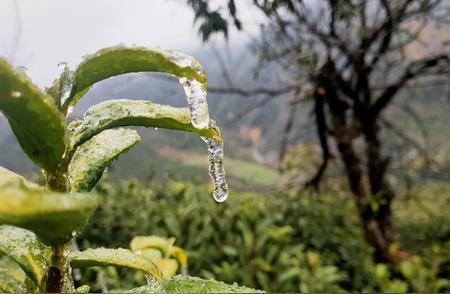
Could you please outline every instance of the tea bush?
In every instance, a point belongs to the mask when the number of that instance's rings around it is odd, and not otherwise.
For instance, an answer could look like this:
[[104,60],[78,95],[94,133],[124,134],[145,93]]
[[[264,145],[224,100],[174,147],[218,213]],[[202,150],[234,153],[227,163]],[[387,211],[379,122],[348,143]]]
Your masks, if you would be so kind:
[[[450,258],[441,255],[438,260],[430,253],[427,259],[414,258],[409,262],[397,268],[373,264],[370,251],[363,239],[354,208],[351,201],[346,201],[346,195],[318,195],[306,193],[301,194],[282,192],[269,195],[250,193],[233,193],[226,203],[218,206],[206,196],[210,190],[208,186],[188,182],[170,181],[163,183],[152,182],[147,185],[136,181],[127,181],[115,186],[105,181],[96,188],[102,200],[102,204],[85,232],[77,242],[82,246],[127,246],[134,235],[150,234],[175,237],[178,245],[187,250],[189,258],[189,274],[231,282],[237,282],[244,285],[279,292],[366,291],[391,291],[400,292],[433,289],[442,291],[448,289],[448,280],[443,280],[442,267]],[[103,279],[110,287],[114,287],[119,274],[122,287],[133,283],[134,277],[126,273],[114,271]],[[404,219],[400,219],[402,229],[408,227]],[[91,274],[90,278],[96,280],[96,276]],[[444,246],[443,241],[435,245]],[[103,277],[109,273],[102,272]]]

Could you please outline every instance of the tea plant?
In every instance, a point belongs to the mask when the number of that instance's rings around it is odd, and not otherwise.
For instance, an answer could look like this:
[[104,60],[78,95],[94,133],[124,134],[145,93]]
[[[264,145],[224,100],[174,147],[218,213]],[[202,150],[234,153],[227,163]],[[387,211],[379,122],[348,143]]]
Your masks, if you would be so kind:
[[[99,198],[90,192],[112,161],[138,143],[140,138],[136,131],[118,127],[133,126],[156,127],[197,133],[207,143],[210,156],[210,174],[215,186],[213,195],[218,202],[227,199],[228,190],[224,175],[222,139],[214,121],[209,119],[206,97],[206,77],[201,66],[195,59],[179,53],[135,47],[130,48],[119,46],[101,50],[85,59],[73,73],[66,65],[61,76],[44,92],[30,82],[24,74],[14,70],[5,60],[0,59],[0,111],[5,115],[21,147],[31,160],[41,168],[46,185],[42,186],[29,182],[19,175],[0,166],[0,292],[29,292],[34,291],[57,292],[89,291],[88,285],[74,290],[71,269],[95,266],[116,266],[140,270],[148,276],[152,284],[140,290],[151,291],[176,290],[178,286],[191,291],[251,291],[217,282],[181,277],[159,283],[164,278],[159,268],[144,254],[137,254],[131,250],[99,248],[79,252],[70,249],[69,242],[82,231],[87,221],[99,204]],[[67,118],[72,109],[95,83],[114,76],[128,73],[145,71],[166,73],[178,78],[183,85],[190,108],[176,108],[144,101],[112,100],[95,105],[86,112],[83,119],[68,122]]]

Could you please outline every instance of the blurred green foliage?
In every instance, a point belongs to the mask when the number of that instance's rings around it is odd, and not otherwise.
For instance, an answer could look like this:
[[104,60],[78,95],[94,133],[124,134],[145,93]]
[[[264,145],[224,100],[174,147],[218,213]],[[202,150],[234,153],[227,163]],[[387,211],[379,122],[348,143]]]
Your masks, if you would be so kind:
[[[115,185],[105,182],[98,185],[97,191],[103,199],[102,204],[83,235],[77,240],[81,247],[97,246],[128,247],[130,240],[137,235],[156,235],[176,238],[176,243],[187,251],[189,258],[189,274],[257,288],[273,292],[324,292],[355,291],[400,292],[430,292],[449,291],[450,262],[449,217],[442,213],[442,219],[424,218],[418,223],[414,216],[420,215],[422,210],[412,198],[402,200],[396,208],[403,213],[396,213],[399,233],[399,241],[409,243],[412,247],[404,246],[414,255],[396,268],[371,262],[370,250],[363,239],[353,204],[345,194],[319,195],[310,193],[280,192],[269,194],[243,193],[232,193],[229,200],[221,204],[215,203],[210,195],[211,187],[173,180],[165,182],[151,182],[147,185],[136,181],[125,181]],[[92,290],[127,288],[137,284],[137,277],[131,273],[111,269],[91,271],[84,275],[93,286]],[[450,189],[446,188],[440,195],[428,194],[427,206],[437,215],[446,209],[441,205],[450,199]],[[434,234],[429,233],[429,227],[435,227]],[[433,202],[433,198],[440,198],[440,202]]]

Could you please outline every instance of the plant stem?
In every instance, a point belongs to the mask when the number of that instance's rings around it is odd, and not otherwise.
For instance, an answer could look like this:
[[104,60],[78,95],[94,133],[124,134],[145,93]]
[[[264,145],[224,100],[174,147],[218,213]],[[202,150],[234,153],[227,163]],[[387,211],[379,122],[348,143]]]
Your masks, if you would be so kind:
[[46,175],[46,180],[48,188],[52,191],[59,192],[67,192],[68,188],[67,177],[66,172],[57,172],[54,174],[50,174]]
[[51,263],[49,267],[47,281],[47,291],[50,293],[61,293],[63,285],[65,269],[66,259],[64,253],[65,248],[65,244],[55,244],[53,247],[53,254],[51,259]]

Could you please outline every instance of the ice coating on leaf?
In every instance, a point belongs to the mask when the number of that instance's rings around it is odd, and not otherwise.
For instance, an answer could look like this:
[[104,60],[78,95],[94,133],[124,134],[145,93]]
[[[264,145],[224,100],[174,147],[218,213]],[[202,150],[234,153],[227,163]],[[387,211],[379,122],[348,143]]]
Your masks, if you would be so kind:
[[[73,82],[73,72],[69,69],[68,64],[67,62],[60,62],[59,64],[58,62],[58,66],[62,71],[62,72],[59,79],[61,98],[60,96],[61,103],[64,103],[69,97]],[[67,115],[69,115],[73,108],[71,108],[67,111]]]
[[213,197],[217,202],[221,202],[225,201],[228,197],[228,187],[225,176],[224,164],[223,163],[224,157],[224,153],[223,142],[213,139],[202,137],[208,147],[209,163],[209,174],[213,182],[214,186]]
[[183,87],[186,95],[190,111],[192,126],[193,124],[196,128],[203,129],[207,128],[209,124],[209,114],[207,101],[206,96],[206,85],[192,79],[182,78],[179,80]]
[[147,281],[147,285],[151,285],[155,283],[156,281],[153,277],[149,275],[145,275],[146,281]]
[[[180,84],[182,85],[186,95],[190,110],[192,123],[196,128],[203,129],[207,128],[209,125],[209,114],[206,96],[206,81],[201,82],[195,79],[183,77],[179,79]],[[202,67],[197,60],[190,56],[182,53],[175,52],[171,52],[168,56],[169,60],[181,67],[189,67],[193,69],[201,75],[205,75]]]
[[7,225],[0,225],[0,255],[6,255],[13,259],[23,270],[27,275],[30,278],[40,287],[45,276],[47,269],[47,262],[51,254],[51,249],[40,242],[36,235],[29,231],[21,228]]
[[211,280],[207,280],[194,277],[184,276],[176,276],[174,277],[158,281],[150,285],[144,286],[127,291],[127,293],[264,293],[264,291],[254,289],[237,285],[236,283],[231,285],[222,282]]

